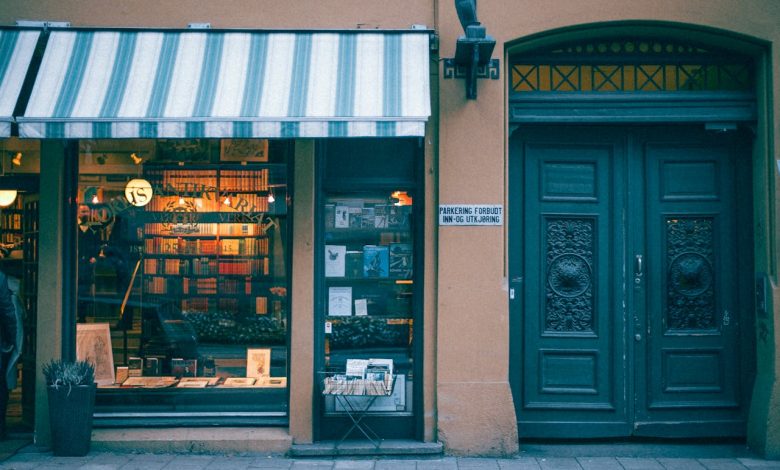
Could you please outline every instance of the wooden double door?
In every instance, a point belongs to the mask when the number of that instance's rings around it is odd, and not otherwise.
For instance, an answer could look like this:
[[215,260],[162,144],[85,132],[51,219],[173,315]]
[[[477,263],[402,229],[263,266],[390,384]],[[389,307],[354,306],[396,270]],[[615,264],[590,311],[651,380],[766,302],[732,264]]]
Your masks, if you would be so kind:
[[556,437],[565,438],[635,436],[692,437],[743,435],[752,373],[752,258],[750,166],[750,141],[739,132],[712,133],[699,126],[604,126],[529,126],[515,132],[510,141],[510,262],[512,325],[512,380],[521,437]]

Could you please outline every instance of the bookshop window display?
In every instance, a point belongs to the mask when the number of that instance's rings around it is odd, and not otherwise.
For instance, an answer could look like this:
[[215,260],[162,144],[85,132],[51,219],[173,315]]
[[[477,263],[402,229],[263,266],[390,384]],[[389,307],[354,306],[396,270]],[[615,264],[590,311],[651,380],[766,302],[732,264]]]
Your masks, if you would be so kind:
[[242,412],[244,416],[284,416],[287,409],[289,279],[288,162],[292,143],[259,139],[137,140],[81,140],[79,146],[77,241],[77,312],[76,356],[94,362],[98,386],[96,415],[147,412],[181,413],[194,416],[201,412]]
[[322,263],[318,295],[322,322],[322,354],[318,370],[322,394],[320,439],[361,438],[360,433],[342,436],[345,414],[365,414],[355,419],[366,423],[382,437],[415,437],[415,400],[422,385],[414,382],[420,371],[417,358],[421,347],[418,335],[421,316],[421,276],[419,247],[421,238],[421,186],[417,181],[421,157],[415,140],[391,139],[329,142],[326,147],[320,197],[321,231],[320,242]]

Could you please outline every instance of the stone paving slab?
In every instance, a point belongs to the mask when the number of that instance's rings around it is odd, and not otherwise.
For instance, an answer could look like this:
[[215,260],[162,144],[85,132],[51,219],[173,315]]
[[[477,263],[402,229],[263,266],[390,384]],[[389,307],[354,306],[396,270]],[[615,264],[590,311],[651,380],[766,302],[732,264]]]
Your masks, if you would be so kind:
[[92,470],[199,470],[223,469],[228,470],[453,470],[780,470],[780,462],[745,457],[735,458],[701,458],[671,457],[660,455],[655,457],[577,456],[520,456],[504,459],[459,457],[423,458],[404,457],[306,458],[286,458],[276,455],[144,454],[94,452],[85,457],[53,457],[50,453],[25,449],[0,463],[0,470],[65,470],[69,469]]

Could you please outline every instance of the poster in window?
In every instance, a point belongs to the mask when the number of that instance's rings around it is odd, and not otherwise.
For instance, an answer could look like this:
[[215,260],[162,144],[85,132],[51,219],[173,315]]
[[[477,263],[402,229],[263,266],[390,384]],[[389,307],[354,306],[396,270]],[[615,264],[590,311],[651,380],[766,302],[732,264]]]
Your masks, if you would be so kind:
[[270,377],[271,349],[269,348],[251,349],[247,349],[247,354],[246,377],[258,378]]
[[95,323],[87,324],[77,323],[76,354],[77,360],[90,362],[94,366],[95,372],[95,382],[101,386],[110,385],[114,384],[115,377],[112,346],[110,334],[110,328],[108,323]]
[[347,247],[344,245],[325,245],[325,277],[345,277],[345,260]]
[[220,160],[226,162],[268,162],[268,147],[269,143],[267,139],[222,139],[220,149]]
[[333,316],[351,316],[352,312],[352,287],[329,287],[328,294],[328,315]]

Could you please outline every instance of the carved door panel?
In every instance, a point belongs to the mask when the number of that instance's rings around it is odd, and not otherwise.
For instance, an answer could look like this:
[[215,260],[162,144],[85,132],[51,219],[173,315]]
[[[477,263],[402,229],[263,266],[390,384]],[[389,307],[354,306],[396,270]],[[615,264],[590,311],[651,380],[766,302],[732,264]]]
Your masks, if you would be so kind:
[[532,127],[519,131],[512,140],[512,181],[523,189],[510,193],[522,199],[522,212],[509,212],[522,218],[522,230],[513,230],[510,241],[510,277],[522,280],[521,293],[512,304],[519,322],[512,334],[522,336],[522,346],[512,348],[522,359],[520,378],[513,381],[521,437],[700,436],[730,436],[744,434],[745,392],[740,388],[746,377],[742,361],[739,294],[740,279],[750,276],[749,263],[738,264],[735,181],[735,136],[714,136],[698,127],[631,128],[591,126],[587,127]]

